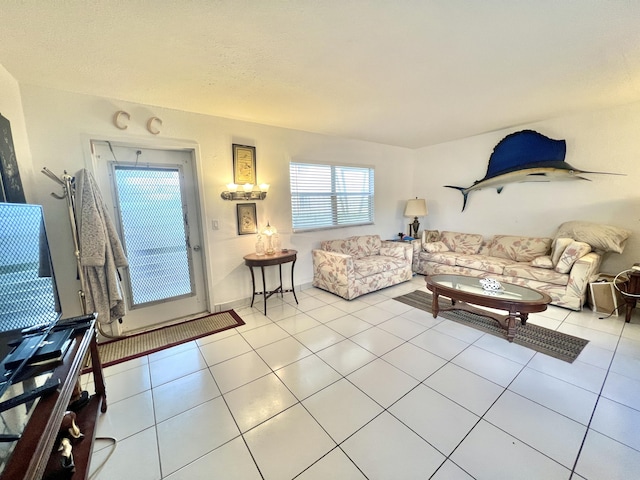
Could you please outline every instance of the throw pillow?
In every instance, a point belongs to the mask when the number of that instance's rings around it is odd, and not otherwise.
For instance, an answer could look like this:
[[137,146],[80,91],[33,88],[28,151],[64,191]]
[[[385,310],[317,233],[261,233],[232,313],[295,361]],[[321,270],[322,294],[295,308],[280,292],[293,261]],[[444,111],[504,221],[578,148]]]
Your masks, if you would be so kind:
[[553,269],[554,265],[550,256],[540,256],[535,258],[531,261],[531,265],[534,267],[549,269]]
[[610,225],[606,225],[583,221],[570,221],[562,224],[559,228],[555,238],[566,237],[571,237],[577,240],[590,244],[595,251],[622,253],[627,240],[631,234],[631,231]]
[[426,243],[435,242],[439,240],[440,236],[440,234],[438,230],[423,230],[422,235],[422,243]]
[[577,260],[591,251],[591,247],[588,243],[574,241],[568,246],[562,254],[554,270],[559,273],[568,273]]
[[552,262],[554,267],[557,265],[560,258],[562,254],[565,250],[574,240],[571,238],[566,238],[556,238],[553,243],[551,255]]
[[440,235],[440,240],[447,246],[449,250],[467,255],[477,254],[483,242],[483,236],[478,234],[471,234],[458,232],[442,231]]
[[431,253],[438,253],[450,251],[450,250],[442,241],[439,241],[435,242],[425,243],[423,247],[426,252]]
[[541,237],[528,237],[505,235],[495,235],[490,246],[490,256],[509,259],[518,262],[529,262],[539,256],[548,254],[552,242],[551,238]]

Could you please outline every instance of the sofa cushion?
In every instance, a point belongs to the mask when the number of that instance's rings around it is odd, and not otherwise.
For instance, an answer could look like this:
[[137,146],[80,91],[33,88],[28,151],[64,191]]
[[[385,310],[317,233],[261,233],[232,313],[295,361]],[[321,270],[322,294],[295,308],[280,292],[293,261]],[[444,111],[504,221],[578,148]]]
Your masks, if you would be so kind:
[[513,263],[511,260],[483,255],[459,255],[456,260],[456,265],[459,266],[473,269],[495,274],[502,274],[505,267]]
[[534,267],[549,269],[553,269],[554,265],[551,256],[549,256],[545,255],[545,256],[536,257],[531,261],[531,265]]
[[556,285],[567,285],[569,280],[569,275],[560,273],[553,270],[534,267],[528,263],[517,263],[505,267],[503,274],[505,276],[516,277],[522,279],[533,280]]
[[399,268],[403,268],[407,266],[407,262],[396,258],[378,255],[370,255],[372,256],[363,257],[354,261],[354,268],[356,279],[358,279],[385,272],[394,270]]
[[440,241],[436,241],[436,242],[425,243],[423,246],[423,250],[429,253],[434,253],[445,252],[450,251],[450,250],[444,242]]
[[357,252],[357,246],[353,236],[346,239],[330,240],[321,242],[321,249],[326,251],[345,254],[355,256]]
[[379,235],[363,235],[350,238],[355,242],[356,248],[355,258],[367,257],[373,255],[379,255],[380,252],[381,242]]
[[557,265],[560,258],[565,249],[574,241],[572,238],[559,237],[554,240],[551,255],[551,259],[554,267]]
[[446,252],[431,253],[423,252],[420,253],[420,257],[422,260],[436,263],[440,263],[445,265],[454,266],[456,265],[456,260],[459,255],[458,253],[448,251]]
[[379,255],[384,256],[391,257],[399,259],[405,259],[405,245],[391,242],[383,242],[381,245]]
[[510,259],[517,262],[530,262],[536,257],[548,254],[552,241],[550,238],[495,235],[490,247],[490,256]]
[[584,242],[574,241],[565,249],[555,267],[555,271],[561,273],[568,273],[571,269],[573,265],[577,260],[591,251],[591,246]]
[[594,250],[602,252],[611,252],[622,253],[627,240],[631,234],[631,231],[613,226],[581,221],[571,221],[561,224],[555,238],[564,237],[569,237],[582,242],[588,243]]
[[444,231],[440,233],[440,240],[452,251],[464,254],[477,254],[483,242],[483,236],[478,234],[472,234],[456,232]]

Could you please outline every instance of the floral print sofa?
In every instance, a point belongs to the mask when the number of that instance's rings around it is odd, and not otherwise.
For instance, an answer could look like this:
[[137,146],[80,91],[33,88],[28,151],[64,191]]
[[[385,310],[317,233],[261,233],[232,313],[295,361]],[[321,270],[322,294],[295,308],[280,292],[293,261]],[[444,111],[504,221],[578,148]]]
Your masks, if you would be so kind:
[[382,241],[378,235],[352,236],[346,239],[322,241],[319,249],[312,250],[313,272],[313,286],[326,290],[348,300],[355,298],[361,295],[410,280],[412,275],[413,246],[409,243]]
[[580,221],[571,221],[561,225],[554,238],[496,235],[486,240],[482,235],[447,231],[423,231],[422,239],[413,241],[414,253],[413,268],[415,272],[425,275],[442,274],[458,274],[477,277],[491,277],[503,282],[526,286],[547,293],[552,299],[552,304],[574,310],[580,310],[585,302],[588,285],[598,274],[603,254],[610,252],[622,253],[630,232],[616,227]]

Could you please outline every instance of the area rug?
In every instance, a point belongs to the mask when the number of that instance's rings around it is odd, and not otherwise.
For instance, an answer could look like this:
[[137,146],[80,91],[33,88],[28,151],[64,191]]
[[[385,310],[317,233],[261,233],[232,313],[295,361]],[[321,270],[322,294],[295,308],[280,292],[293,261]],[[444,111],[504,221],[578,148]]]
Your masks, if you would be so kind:
[[197,339],[243,325],[246,323],[232,310],[208,315],[181,323],[156,329],[122,338],[98,344],[99,353],[103,367],[110,366]]
[[[589,340],[587,340],[542,327],[529,322],[522,326],[517,321],[517,332],[513,342],[540,352],[571,363],[576,359]],[[449,311],[440,311],[439,316],[477,329],[506,339],[506,333],[494,319],[462,310],[453,310]],[[417,290],[408,294],[393,298],[395,300],[428,312],[432,313],[432,295],[426,291]],[[444,308],[451,305],[450,300],[439,297],[439,305]]]

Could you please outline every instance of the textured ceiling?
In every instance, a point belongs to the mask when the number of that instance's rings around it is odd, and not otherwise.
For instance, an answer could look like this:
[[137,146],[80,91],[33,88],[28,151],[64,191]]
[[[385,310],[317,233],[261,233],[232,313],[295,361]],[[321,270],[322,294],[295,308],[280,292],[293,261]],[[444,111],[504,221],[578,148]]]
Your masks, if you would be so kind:
[[413,148],[587,110],[640,101],[640,2],[631,0],[538,1],[488,0],[342,0],[338,1],[190,0],[81,1],[13,0],[1,4],[0,62],[19,82],[265,124]]

